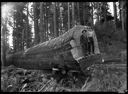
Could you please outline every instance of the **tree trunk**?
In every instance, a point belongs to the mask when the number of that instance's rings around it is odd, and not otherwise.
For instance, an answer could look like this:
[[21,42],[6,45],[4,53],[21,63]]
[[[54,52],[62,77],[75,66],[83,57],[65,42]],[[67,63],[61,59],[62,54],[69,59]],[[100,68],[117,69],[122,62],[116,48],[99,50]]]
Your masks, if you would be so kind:
[[48,7],[47,9],[48,5],[46,2],[46,8],[45,6],[46,10],[46,19],[45,17],[46,23],[45,22],[46,27],[45,32],[45,37],[44,38],[46,42],[47,39],[48,27],[48,22],[49,16],[48,18],[49,14],[48,16],[49,11],[48,13]]
[[115,24],[115,28],[116,30],[117,22],[117,13],[116,2],[113,2],[114,12],[114,18]]
[[47,27],[46,29],[47,23],[46,25],[47,20],[46,22],[47,18],[46,16],[47,14],[46,15],[47,8],[46,10],[47,5],[45,1],[44,3],[44,23],[43,30],[44,28],[43,32],[44,30],[43,34],[44,36],[43,37],[44,41],[46,39],[46,35]]
[[102,5],[103,3],[102,7],[104,8],[103,14],[104,22],[108,21],[106,20],[107,12],[106,6],[107,2],[103,2]]
[[122,29],[123,33],[125,30],[124,25],[125,27],[124,22],[124,14],[122,9],[121,13],[122,25]]
[[[64,68],[64,66],[65,66],[70,69],[80,69],[80,66],[83,69],[83,64],[84,65],[84,69],[85,67],[85,62],[82,63],[82,67],[81,64],[79,67],[79,63],[76,60],[75,56],[81,56],[83,53],[80,46],[80,38],[82,31],[86,28],[83,26],[79,25],[74,27],[62,35],[58,37],[53,39],[36,45],[28,49],[23,52],[19,52],[11,56],[9,56],[7,57],[7,61],[6,65],[10,65],[12,64],[18,67],[29,69],[39,69],[37,70],[44,69],[52,69],[50,68],[55,67]],[[100,53],[99,51],[98,44],[95,42],[97,41],[95,33],[94,34],[93,39],[94,37],[95,54],[99,54]],[[91,56],[93,57],[89,57],[91,61],[91,63],[89,61],[89,65],[97,61],[95,60],[99,60],[99,57]],[[74,40],[75,42],[75,44],[71,44],[71,40]],[[88,62],[87,61],[89,60],[85,58],[84,61]],[[76,49],[73,53],[74,47]]]
[[98,2],[97,6],[98,4],[97,13],[97,22],[101,21],[100,20],[100,13],[99,15],[100,7]]
[[93,6],[94,8],[93,3],[91,3],[91,8],[92,6],[91,13],[91,21],[92,19],[91,26],[93,27],[94,22],[93,17]]
[[89,2],[84,2],[83,5],[83,17],[84,25],[92,26],[91,25],[91,18],[89,6]]
[[35,37],[35,44],[38,44],[40,42],[39,31],[38,21],[37,8],[37,3],[34,3],[34,7],[33,5],[34,9],[34,25]]
[[74,2],[72,2],[72,28],[75,24],[75,20],[74,7]]
[[3,67],[6,62],[6,42],[5,44],[6,40],[6,37],[5,36],[7,28],[6,26],[7,22],[6,20],[4,24],[2,24],[3,26],[1,34],[1,59],[2,65]]
[[[63,56],[66,62],[69,61],[70,61],[69,66],[73,66],[73,65],[77,64],[76,61],[74,61],[73,57],[72,57],[70,49],[71,49],[71,45],[69,43],[71,39],[72,39],[74,35],[77,36],[78,36],[79,31],[85,27],[80,28],[82,27],[74,27],[74,28],[69,30],[69,31],[58,37],[53,39],[36,45],[28,49],[23,52],[19,52],[14,54],[15,55],[9,56],[7,58],[7,62],[9,62],[5,65],[10,65],[12,64],[18,67],[20,67],[28,69],[47,69],[51,68],[51,65],[49,64],[53,64],[52,63],[56,65],[57,64],[62,62],[59,61],[61,61],[59,56],[61,55],[59,54],[64,54],[63,52],[66,52],[65,55]],[[62,65],[64,64],[59,64]]]
[[[25,30],[23,28],[22,33],[22,41],[21,39],[22,45],[21,47],[23,52],[24,49],[24,42],[25,38],[24,40],[25,32]],[[27,29],[27,26],[26,27]],[[27,32],[26,31],[26,33],[27,33]]]
[[63,23],[64,22],[63,19],[64,15],[63,17],[63,8],[64,10],[62,3],[60,3],[60,30],[59,35],[62,35],[63,33],[64,28]]
[[40,41],[43,42],[44,42],[44,32],[45,34],[43,27],[44,27],[43,23],[44,19],[43,6],[43,2],[40,2]]
[[83,24],[84,26],[87,22],[86,23],[87,15],[86,14],[88,13],[84,13],[88,11],[87,10],[85,7],[85,3],[87,2],[83,2]]
[[125,31],[126,25],[126,1],[120,1],[121,7],[121,14],[122,26],[122,30]]
[[[23,28],[21,32],[22,34],[21,35],[21,39],[19,43],[20,47],[19,45],[20,49],[19,51],[22,50],[23,52],[24,48],[24,41],[25,31],[24,33],[25,29]],[[23,19],[23,15],[22,12],[20,13],[21,17],[20,19]],[[23,21],[24,20],[20,21],[23,22]],[[24,27],[24,26],[23,25],[23,27]]]
[[26,36],[27,34],[26,41],[26,47],[29,48],[30,46],[31,33],[30,31],[29,24],[29,18],[28,20],[29,15],[28,4],[27,5],[27,16],[26,23],[27,21],[26,26],[27,30],[26,31]]
[[54,9],[53,18],[54,22],[53,20],[54,24],[54,36],[57,37],[57,35],[58,35],[56,31],[57,31],[56,26],[56,3],[54,1]]
[[70,3],[68,1],[68,31],[70,28]]
[[117,1],[119,2],[119,19],[121,22],[121,1]]
[[80,24],[80,17],[79,6],[79,1],[77,4],[77,14],[78,12],[77,17],[77,24]]
[[[81,31],[86,27],[81,26],[77,26],[75,27],[74,27],[67,32],[60,36],[51,40],[38,44],[28,49],[23,52],[19,52],[11,56],[8,56],[7,58],[7,62],[9,62],[5,65],[10,65],[12,64],[18,67],[28,68],[37,69],[45,69],[49,68],[49,67],[51,63],[57,64],[64,65],[62,64],[61,64],[60,55],[64,55],[61,57],[63,57],[65,61],[69,63],[69,64],[66,65],[73,66],[72,63],[74,64],[75,63],[77,64],[72,55],[71,50],[72,46],[71,48],[70,42],[72,39],[76,40],[77,44],[79,44],[79,38],[81,35],[80,31]],[[70,60],[70,64],[69,62]]]
[[[13,35],[12,33],[13,37],[13,47],[15,53],[16,51],[16,42],[15,35],[16,31],[15,33],[16,27],[15,17],[13,19],[14,28],[13,26]],[[13,14],[15,15],[15,13]]]
[[83,15],[84,17],[83,9],[83,5],[84,3],[83,2],[79,2],[79,7],[80,19],[80,24],[83,25],[84,25],[84,20],[83,17],[84,19]]

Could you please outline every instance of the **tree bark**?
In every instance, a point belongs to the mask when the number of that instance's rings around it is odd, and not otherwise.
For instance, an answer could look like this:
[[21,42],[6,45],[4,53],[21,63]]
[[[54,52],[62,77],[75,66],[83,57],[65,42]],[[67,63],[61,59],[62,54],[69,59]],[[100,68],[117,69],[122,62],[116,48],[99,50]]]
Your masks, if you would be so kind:
[[83,2],[79,2],[79,7],[80,19],[80,24],[83,25],[84,25],[84,21],[83,16],[84,16],[83,11],[83,5],[84,3]]
[[70,28],[70,3],[68,1],[68,31]]
[[80,17],[79,6],[79,1],[77,4],[77,18],[78,24],[76,25],[80,24]]
[[94,8],[93,3],[91,3],[91,8],[92,6],[91,13],[91,20],[92,20],[91,24],[92,28],[94,26],[93,23],[94,25],[93,14],[93,10],[94,12],[93,8],[93,6]]
[[[22,41],[22,46],[21,47],[23,51],[24,49],[24,42],[25,30],[23,28],[22,33],[22,38],[21,43]],[[27,26],[26,27],[27,29]],[[26,29],[26,31],[27,31],[27,30]]]
[[126,26],[126,1],[120,1],[121,7],[120,6],[121,10],[120,8],[121,12],[121,16],[122,26],[122,30],[124,33]]
[[26,47],[29,48],[30,46],[30,44],[31,40],[30,42],[31,38],[31,33],[29,25],[29,16],[28,3],[27,5],[27,16],[26,23],[27,21],[26,25],[27,23],[26,29],[27,27],[26,34],[27,35],[26,42]]
[[40,2],[40,41],[43,42],[44,42],[44,31],[43,27],[44,27],[43,23],[44,19],[43,6],[43,2]]
[[72,2],[72,28],[75,24],[75,20],[74,7],[74,2]]
[[121,22],[121,1],[117,1],[119,2],[119,19]]
[[122,9],[121,13],[122,25],[122,29],[123,33],[125,30],[124,25],[125,27],[124,22],[124,14]]
[[49,21],[48,23],[49,18],[48,15],[49,17],[48,13],[49,14],[48,10],[49,12],[48,8],[48,4],[46,2],[46,8],[45,6],[46,12],[46,18],[45,19],[46,21],[45,26],[46,24],[45,35],[44,39],[45,41],[49,38],[47,37],[48,31],[48,25]]
[[3,29],[2,27],[1,38],[1,63],[3,64],[1,64],[3,67],[6,62],[6,42],[5,44],[6,40],[6,37],[5,36],[7,28],[6,26],[7,22],[6,20],[5,23],[2,23]]
[[117,23],[117,13],[116,2],[113,2],[114,14],[115,27],[116,29]]
[[53,15],[54,25],[54,36],[57,37],[57,35],[58,35],[56,31],[57,31],[56,26],[56,3],[54,1],[54,11]]
[[[85,8],[86,4],[85,3],[87,2],[83,2],[83,24],[84,26],[87,22],[86,23],[87,15],[87,9]],[[85,12],[86,12],[86,13],[85,14]]]
[[106,7],[107,3],[108,2],[104,2],[105,10],[104,16],[105,18],[105,22],[107,21],[106,17],[107,19],[107,8],[106,10],[107,6]]
[[83,17],[84,25],[91,26],[91,18],[89,6],[90,3],[88,2],[84,2],[83,5]]
[[34,7],[33,5],[34,9],[34,25],[35,37],[35,44],[38,44],[40,42],[39,31],[38,21],[37,8],[37,3],[34,3]]
[[98,2],[97,4],[98,8],[97,9],[97,22],[101,21],[100,20],[100,16],[99,11],[100,13],[100,6]]
[[[13,37],[13,47],[15,53],[16,51],[16,44],[15,35],[16,31],[15,33],[16,27],[15,17],[13,19],[14,28],[13,26],[13,35],[12,33]],[[13,14],[15,15],[15,13]]]

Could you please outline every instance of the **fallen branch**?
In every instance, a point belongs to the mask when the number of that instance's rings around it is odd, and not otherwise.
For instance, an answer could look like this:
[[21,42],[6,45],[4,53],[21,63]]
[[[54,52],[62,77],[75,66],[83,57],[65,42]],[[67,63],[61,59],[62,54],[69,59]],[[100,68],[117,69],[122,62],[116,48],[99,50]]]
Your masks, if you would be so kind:
[[53,80],[49,80],[42,88],[37,91],[40,92]]
[[88,77],[87,80],[86,80],[84,85],[82,86],[81,91],[85,90],[84,89],[87,85],[87,83],[90,77]]

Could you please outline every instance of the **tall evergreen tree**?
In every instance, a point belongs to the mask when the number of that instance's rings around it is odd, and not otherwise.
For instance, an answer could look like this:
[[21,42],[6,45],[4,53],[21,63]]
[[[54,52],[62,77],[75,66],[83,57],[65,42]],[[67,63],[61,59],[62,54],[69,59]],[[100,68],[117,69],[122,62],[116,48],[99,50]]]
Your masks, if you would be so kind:
[[93,18],[94,14],[93,16],[94,8],[94,3],[92,2],[90,2],[91,6],[91,14],[90,12],[91,16],[91,26],[93,27],[94,26],[94,22]]
[[70,3],[68,1],[68,31],[70,28]]
[[3,67],[6,62],[6,35],[5,35],[7,31],[7,20],[4,21],[6,22],[1,24],[2,26],[1,39],[1,63],[3,64],[1,64]]
[[60,9],[59,2],[56,2],[56,37],[59,36],[60,26]]
[[121,17],[122,26],[122,30],[125,31],[126,29],[126,1],[124,0],[125,1],[120,1],[120,5]]
[[77,23],[80,24],[80,13],[79,6],[79,2],[77,2]]
[[14,23],[13,30],[13,44],[15,53],[17,51],[25,50],[24,49],[24,40],[25,30],[24,26],[26,23],[25,24],[26,18],[25,20],[26,16],[23,11],[24,11],[25,5],[25,3],[16,3],[16,6],[14,8],[15,11],[13,16],[14,20],[13,18]]
[[117,26],[117,13],[116,2],[113,2],[114,14],[115,27]]
[[118,5],[119,9],[119,19],[121,22],[121,1],[120,0],[118,1],[119,3],[119,7]]
[[40,2],[40,28],[39,26],[40,30],[40,41],[43,42],[44,42],[44,14],[43,11],[44,13],[43,9],[44,5],[43,7],[43,2]]
[[54,12],[53,13],[53,17],[54,27],[54,31],[55,37],[58,36],[56,26],[56,2],[54,2],[53,5]]
[[101,5],[101,10],[100,15],[101,13],[101,19],[103,22],[107,21],[107,17],[112,15],[111,14],[108,10],[109,10],[108,3],[106,2],[102,2]]
[[62,2],[63,8],[63,27],[65,32],[68,31],[68,2],[64,2],[63,4]]
[[74,2],[72,2],[72,28],[75,24],[75,15],[74,12],[75,14],[74,6]]
[[29,23],[29,15],[28,4],[30,3],[27,3],[26,6],[27,15],[26,16],[26,32],[25,30],[26,34],[27,37],[26,38],[26,46],[28,49],[31,45],[32,39],[31,26]]
[[84,21],[83,16],[84,18],[83,9],[83,5],[84,3],[83,2],[79,2],[79,7],[80,19],[80,24],[83,25],[84,25]]
[[90,9],[91,11],[90,2],[84,2],[83,5],[83,24],[85,25],[89,25],[90,27],[92,22],[91,19],[92,19],[91,16]]
[[34,25],[35,39],[35,44],[38,44],[40,42],[39,29],[38,19],[39,17],[38,18],[39,14],[38,16],[39,12],[37,6],[38,8],[38,4],[36,3],[35,2],[33,6],[34,18]]
[[47,2],[46,5],[45,10],[46,8],[46,12],[45,21],[46,28],[45,31],[46,29],[45,34],[45,38],[43,39],[47,40],[48,31],[48,27],[49,21],[48,22],[49,18],[49,2]]

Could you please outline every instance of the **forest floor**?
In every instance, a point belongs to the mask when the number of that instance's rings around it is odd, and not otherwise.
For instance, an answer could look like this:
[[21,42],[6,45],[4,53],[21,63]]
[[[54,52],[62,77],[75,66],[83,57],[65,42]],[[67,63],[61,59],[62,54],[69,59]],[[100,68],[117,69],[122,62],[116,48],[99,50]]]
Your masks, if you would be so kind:
[[[114,64],[109,65],[105,64],[98,64],[93,67],[93,72],[91,72],[90,76],[85,76],[77,74],[78,75],[63,75],[59,73],[53,76],[51,73],[51,71],[48,72],[40,70],[26,70],[21,68],[17,68],[14,66],[10,66],[2,68],[1,73],[1,91],[6,92],[75,92],[95,92],[99,91],[106,92],[122,92],[120,93],[126,92],[127,88],[127,79],[126,60],[125,60],[119,64],[116,65]],[[121,57],[122,55],[119,53],[123,52],[121,51],[126,52],[126,44],[125,44],[121,42],[113,42],[111,46],[102,46],[101,51],[104,57],[104,58],[111,57]],[[122,56],[126,56],[127,55],[125,55]]]

